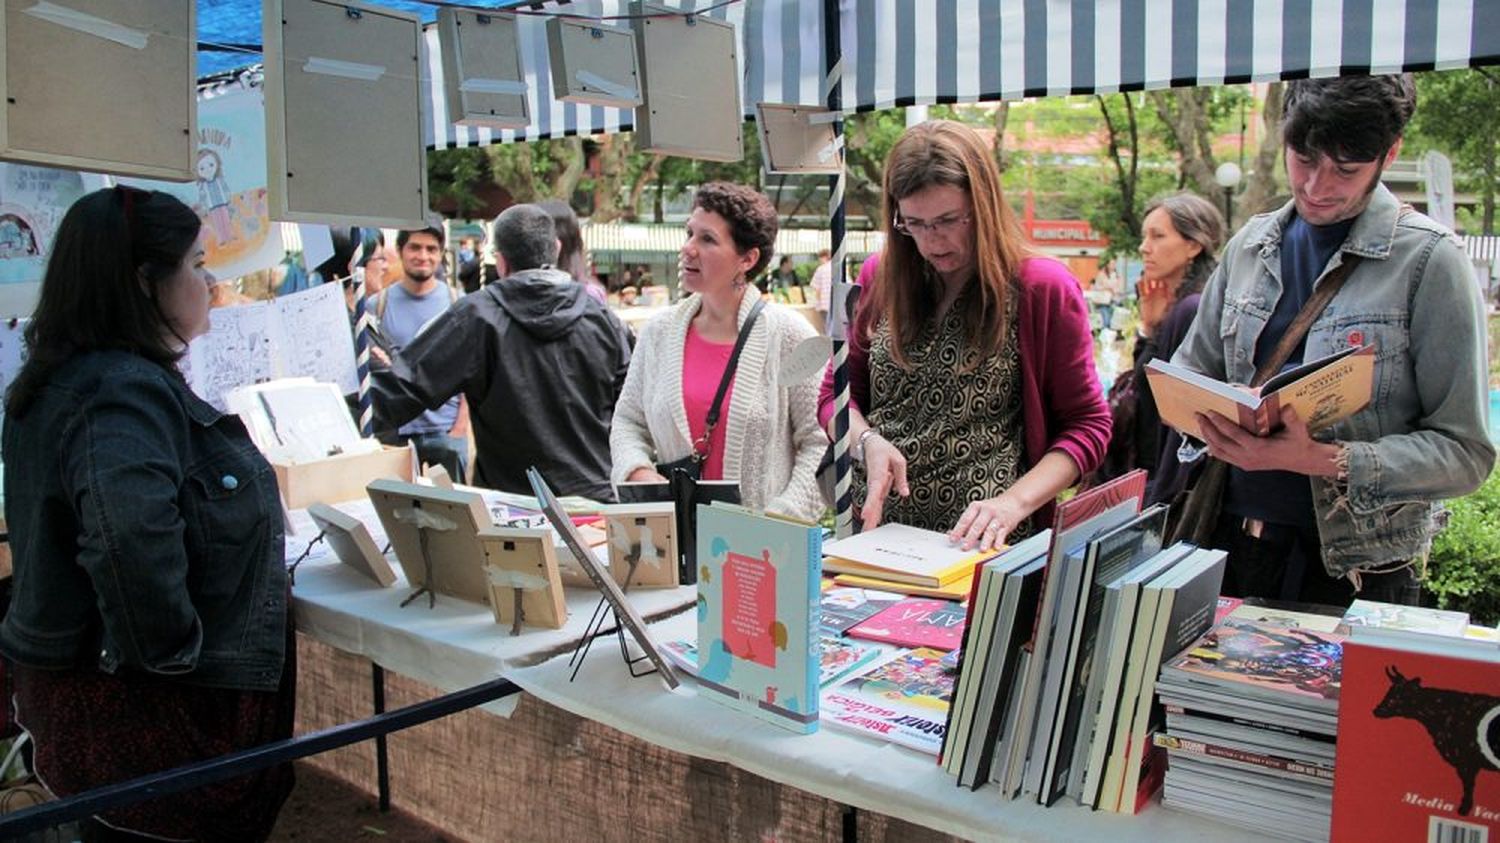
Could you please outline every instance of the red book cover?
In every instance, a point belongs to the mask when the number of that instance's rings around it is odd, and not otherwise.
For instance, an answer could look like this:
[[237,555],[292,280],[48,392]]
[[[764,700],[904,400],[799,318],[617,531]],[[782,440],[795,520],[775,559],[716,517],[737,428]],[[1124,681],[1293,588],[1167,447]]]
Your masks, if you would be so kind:
[[927,647],[938,650],[950,651],[960,646],[965,624],[965,608],[951,601],[929,598],[906,598],[849,629],[847,636],[889,643],[905,647]]
[[1345,645],[1335,771],[1332,834],[1333,841],[1476,841],[1500,839],[1500,662],[1397,650],[1349,640]]

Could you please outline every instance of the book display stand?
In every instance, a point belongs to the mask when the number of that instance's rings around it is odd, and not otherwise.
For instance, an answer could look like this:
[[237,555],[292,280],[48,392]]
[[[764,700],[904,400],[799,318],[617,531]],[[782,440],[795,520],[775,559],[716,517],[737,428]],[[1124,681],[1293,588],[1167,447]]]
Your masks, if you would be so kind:
[[425,592],[430,608],[439,593],[482,604],[490,603],[490,584],[484,569],[484,549],[478,534],[481,528],[490,526],[490,517],[479,494],[381,479],[368,484],[368,492],[408,580],[417,589],[400,604],[403,608]]
[[[612,612],[616,622],[616,631],[624,660],[633,678],[657,672],[669,688],[675,688],[680,684],[674,669],[661,653],[650,636],[644,621],[625,597],[624,592],[611,576],[602,569],[539,471],[534,467],[528,469],[528,478],[545,515],[573,552],[594,584],[603,594],[602,600],[591,616],[584,635],[569,661],[574,677],[592,642],[599,634],[608,615]],[[627,630],[644,654],[632,657],[625,636]],[[648,660],[652,669],[641,670],[638,666]]]
[[484,552],[484,571],[488,580],[489,600],[497,624],[510,625],[510,635],[518,635],[524,623],[555,629],[562,629],[567,617],[558,561],[549,530],[488,527],[480,530],[478,536]]

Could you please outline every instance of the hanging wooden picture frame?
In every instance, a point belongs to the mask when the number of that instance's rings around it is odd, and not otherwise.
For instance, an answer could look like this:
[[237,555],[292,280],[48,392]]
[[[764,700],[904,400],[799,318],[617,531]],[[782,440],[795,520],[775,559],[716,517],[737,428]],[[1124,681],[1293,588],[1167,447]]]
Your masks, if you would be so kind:
[[553,96],[560,101],[599,106],[631,109],[642,104],[641,81],[637,57],[636,36],[631,30],[576,18],[550,17],[546,24]]
[[272,219],[295,222],[328,222],[390,228],[419,228],[427,225],[428,204],[420,76],[422,40],[418,16],[349,0],[265,0],[263,28],[268,164],[268,196]]
[[340,562],[372,580],[383,588],[393,585],[397,578],[388,561],[377,547],[365,524],[356,518],[328,504],[314,503],[308,507],[308,514],[324,535],[325,539]]
[[455,123],[499,129],[523,129],[531,122],[527,98],[528,86],[522,72],[516,15],[444,6],[438,10],[438,32],[444,78],[444,92],[448,114]]
[[724,162],[743,159],[742,114],[737,54],[738,40],[734,24],[660,5],[644,3],[634,7],[633,25],[644,103],[636,112],[635,132],[641,151]]
[[611,577],[625,590],[636,588],[674,588],[679,585],[677,564],[678,554],[675,508],[671,502],[609,505],[603,508],[607,531]]
[[196,50],[196,3],[192,0],[58,0],[5,0],[0,20],[0,88],[7,104],[0,112],[0,159],[71,169],[185,182],[194,180],[197,147]]
[[[489,527],[480,530],[478,534],[484,553],[484,565],[489,588],[489,600],[496,622],[517,631],[522,624],[557,629],[565,625],[567,613],[558,559],[555,552],[551,530]],[[521,610],[519,623],[515,615],[518,603]]]
[[482,604],[489,603],[489,583],[484,571],[484,551],[478,536],[479,529],[491,527],[491,519],[481,496],[476,493],[420,485],[389,479],[381,479],[370,482],[367,491],[409,583],[414,587]]
[[833,113],[824,107],[767,103],[758,103],[757,108],[757,126],[765,172],[769,174],[838,174],[843,168],[842,150],[833,133]]

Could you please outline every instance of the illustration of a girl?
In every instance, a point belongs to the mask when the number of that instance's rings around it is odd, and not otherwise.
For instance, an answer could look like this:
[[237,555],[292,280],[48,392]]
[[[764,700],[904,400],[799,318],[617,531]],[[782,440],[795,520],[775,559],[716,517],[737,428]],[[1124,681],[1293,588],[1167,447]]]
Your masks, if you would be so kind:
[[200,205],[219,245],[223,246],[229,243],[233,235],[229,204],[231,193],[223,174],[222,160],[216,151],[208,148],[199,148],[196,164],[197,184],[199,192]]

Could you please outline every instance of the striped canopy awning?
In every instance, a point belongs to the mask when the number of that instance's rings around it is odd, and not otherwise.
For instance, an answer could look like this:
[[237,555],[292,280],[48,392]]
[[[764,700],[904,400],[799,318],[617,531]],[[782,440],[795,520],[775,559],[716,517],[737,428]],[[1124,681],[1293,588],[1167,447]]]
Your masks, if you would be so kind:
[[[1500,0],[920,0],[839,0],[846,112],[916,104],[953,103],[1357,73],[1441,69],[1500,62]],[[699,0],[660,0],[665,5],[686,11],[712,5],[708,16],[736,23],[741,40],[742,105],[746,119],[753,119],[757,102],[816,104],[823,102],[823,0],[751,0],[725,5]],[[631,111],[560,103],[552,95],[544,17],[524,14],[520,20],[521,55],[534,121],[524,132],[494,131],[452,125],[442,97],[442,70],[435,27],[428,27],[428,145],[439,148],[630,130],[634,119]],[[592,17],[622,15],[630,11],[626,0],[577,0],[544,6],[546,12]]]

